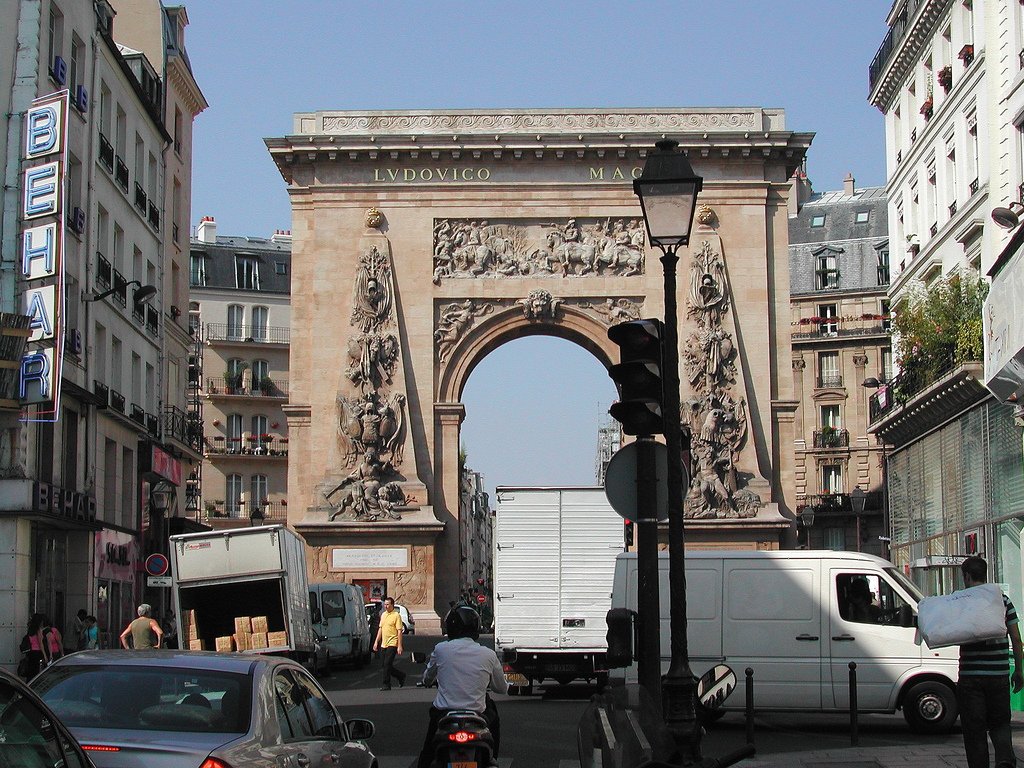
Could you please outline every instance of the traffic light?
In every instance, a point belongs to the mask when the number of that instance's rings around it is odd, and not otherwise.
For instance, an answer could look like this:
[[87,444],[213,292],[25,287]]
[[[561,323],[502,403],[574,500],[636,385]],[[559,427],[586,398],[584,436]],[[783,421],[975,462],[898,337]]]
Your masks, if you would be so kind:
[[627,549],[634,544],[634,523],[627,519],[624,522],[624,544]]
[[619,323],[608,330],[608,338],[620,348],[620,362],[609,369],[609,373],[618,388],[619,401],[613,404],[609,411],[610,415],[622,424],[623,432],[628,435],[664,434],[663,400],[663,323],[655,318]]

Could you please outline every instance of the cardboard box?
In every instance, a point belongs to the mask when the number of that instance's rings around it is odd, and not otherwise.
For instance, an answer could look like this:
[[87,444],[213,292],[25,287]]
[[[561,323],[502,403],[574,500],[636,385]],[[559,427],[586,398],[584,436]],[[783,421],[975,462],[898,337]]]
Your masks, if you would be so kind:
[[254,616],[251,620],[253,633],[267,633],[268,631],[267,616]]
[[232,652],[234,649],[234,641],[232,636],[215,637],[215,647],[217,652]]
[[250,649],[251,645],[251,633],[236,633],[234,636],[234,640],[237,651],[245,651]]
[[242,617],[235,617],[234,622],[235,634],[239,634],[244,633],[249,634],[253,632],[251,618],[247,616]]
[[197,639],[189,639],[189,650],[207,650],[205,640],[196,638]]
[[187,627],[187,638],[189,641],[198,640],[199,638],[198,629],[196,625],[192,624]]
[[268,647],[276,647],[288,645],[287,635],[287,631],[280,631],[278,632],[269,632],[267,635]]
[[255,632],[251,635],[250,642],[250,650],[265,649],[268,647],[268,637],[266,632]]

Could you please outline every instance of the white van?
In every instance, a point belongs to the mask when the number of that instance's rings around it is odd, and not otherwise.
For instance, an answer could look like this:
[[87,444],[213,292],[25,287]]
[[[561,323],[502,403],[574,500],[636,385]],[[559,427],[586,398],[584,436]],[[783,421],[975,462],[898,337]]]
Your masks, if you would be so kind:
[[[736,673],[740,689],[722,707],[726,710],[743,710],[745,699],[742,690],[746,667],[753,670],[754,707],[759,710],[846,711],[849,704],[849,662],[856,662],[858,711],[892,713],[900,708],[912,730],[923,732],[949,731],[958,715],[954,689],[958,673],[958,648],[931,649],[920,640],[916,628],[916,608],[922,594],[893,564],[874,556],[851,552],[825,551],[688,551],[686,557],[688,645],[691,668],[698,677],[715,664],[727,664]],[[637,609],[637,564],[635,552],[617,556],[611,607]],[[661,662],[666,672],[670,658],[670,626],[667,552],[660,552]],[[871,592],[870,607],[856,606],[850,593],[864,590],[862,580]],[[636,665],[612,671],[612,677],[636,682]]]
[[370,661],[372,645],[367,618],[363,609],[363,592],[358,586],[346,583],[315,583],[309,585],[309,600],[314,630],[326,639],[321,642],[326,646],[330,662],[365,664]]

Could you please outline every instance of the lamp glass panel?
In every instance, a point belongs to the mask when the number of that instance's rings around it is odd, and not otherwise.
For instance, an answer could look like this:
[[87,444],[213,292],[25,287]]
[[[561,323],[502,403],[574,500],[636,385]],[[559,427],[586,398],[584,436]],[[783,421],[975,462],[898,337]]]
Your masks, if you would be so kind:
[[687,182],[675,183],[639,184],[642,198],[645,217],[651,239],[656,242],[670,242],[686,239],[689,235],[696,195],[695,184]]

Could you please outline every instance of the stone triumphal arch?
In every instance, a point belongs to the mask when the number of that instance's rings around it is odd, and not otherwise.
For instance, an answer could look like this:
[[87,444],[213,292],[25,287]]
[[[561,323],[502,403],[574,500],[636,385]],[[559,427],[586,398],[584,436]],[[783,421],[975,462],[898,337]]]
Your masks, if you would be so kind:
[[616,356],[605,333],[614,322],[663,314],[662,269],[649,247],[630,181],[640,173],[648,150],[664,135],[678,140],[705,181],[695,233],[678,266],[683,417],[693,430],[693,480],[685,498],[689,545],[777,548],[789,527],[794,468],[789,450],[795,404],[790,363],[787,207],[790,175],[803,158],[812,136],[786,130],[781,109],[722,109],[299,113],[291,135],[266,141],[291,194],[293,213],[292,335],[290,401],[289,523],[306,537],[313,579],[376,579],[428,623],[458,594],[459,432],[465,411],[459,399],[472,368],[489,352],[510,339],[543,332],[580,343],[607,366]]

